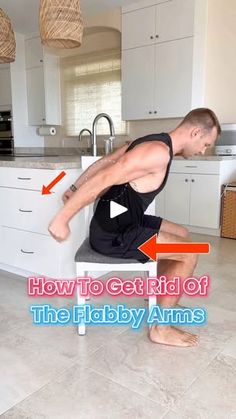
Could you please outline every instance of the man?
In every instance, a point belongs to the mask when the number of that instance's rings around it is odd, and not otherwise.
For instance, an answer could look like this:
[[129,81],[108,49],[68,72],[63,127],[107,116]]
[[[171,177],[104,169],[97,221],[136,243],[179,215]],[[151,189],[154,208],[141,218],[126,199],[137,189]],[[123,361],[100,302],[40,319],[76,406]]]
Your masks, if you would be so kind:
[[[159,243],[173,243],[190,241],[187,228],[159,217],[144,215],[145,210],[157,194],[162,190],[166,183],[173,155],[180,155],[185,158],[205,153],[207,147],[212,147],[221,131],[220,125],[214,112],[206,108],[199,108],[188,113],[180,124],[174,130],[169,133],[154,134],[137,139],[129,145],[125,145],[110,155],[104,157],[91,166],[78,180],[72,190],[66,191],[63,198],[65,204],[50,224],[49,231],[54,238],[59,241],[65,240],[70,232],[68,225],[71,218],[80,210],[100,197],[90,225],[90,244],[98,252],[116,257],[133,258],[144,263],[149,259],[137,248],[157,232]],[[158,254],[158,263],[157,276],[164,275],[168,277],[178,276],[184,279],[193,275],[197,262],[197,254],[166,254]],[[171,326],[164,326],[152,325],[150,332],[150,339],[156,343],[184,347],[197,345],[197,336]],[[109,215],[111,200],[126,207],[128,211],[112,219]],[[180,297],[164,296],[158,299],[158,304],[164,308],[175,307]]]

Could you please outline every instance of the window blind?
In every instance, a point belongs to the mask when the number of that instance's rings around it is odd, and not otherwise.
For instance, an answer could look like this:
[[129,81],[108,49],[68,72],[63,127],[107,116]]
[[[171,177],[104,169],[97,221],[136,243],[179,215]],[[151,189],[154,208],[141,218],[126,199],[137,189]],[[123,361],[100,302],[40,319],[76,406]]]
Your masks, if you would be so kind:
[[[91,128],[93,120],[98,113],[104,112],[110,115],[114,123],[115,133],[119,135],[126,134],[126,122],[121,120],[121,55],[120,50],[111,50],[90,54],[78,55],[70,57],[65,57],[61,59],[61,63],[63,86],[64,117],[66,132],[68,136],[77,136],[82,128]],[[101,135],[109,133],[109,129],[106,121],[103,117],[98,124],[97,133]]]

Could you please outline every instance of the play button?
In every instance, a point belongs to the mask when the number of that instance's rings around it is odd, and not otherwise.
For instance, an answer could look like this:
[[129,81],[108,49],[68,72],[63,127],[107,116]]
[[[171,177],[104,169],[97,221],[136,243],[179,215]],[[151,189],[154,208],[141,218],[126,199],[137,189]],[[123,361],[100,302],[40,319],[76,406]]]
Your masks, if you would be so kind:
[[127,211],[129,210],[125,207],[113,201],[110,201],[110,218],[112,218],[116,217],[121,214],[126,212]]

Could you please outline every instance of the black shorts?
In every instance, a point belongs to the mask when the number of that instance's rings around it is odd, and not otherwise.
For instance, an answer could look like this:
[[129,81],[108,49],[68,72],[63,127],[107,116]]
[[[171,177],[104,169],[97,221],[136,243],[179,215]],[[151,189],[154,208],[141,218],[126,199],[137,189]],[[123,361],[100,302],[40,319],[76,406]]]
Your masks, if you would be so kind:
[[92,219],[90,225],[90,246],[99,253],[113,257],[128,259],[134,259],[142,263],[149,261],[149,258],[138,249],[138,247],[154,235],[158,233],[163,219],[159,217],[144,214],[142,225],[130,226],[120,233],[114,232],[107,232],[101,228],[94,217]]

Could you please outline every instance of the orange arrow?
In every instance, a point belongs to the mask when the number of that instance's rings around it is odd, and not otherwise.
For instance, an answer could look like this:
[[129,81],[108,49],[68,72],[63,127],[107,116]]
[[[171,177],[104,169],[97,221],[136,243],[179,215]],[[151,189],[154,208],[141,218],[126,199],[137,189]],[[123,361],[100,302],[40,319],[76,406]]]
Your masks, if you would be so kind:
[[62,178],[66,175],[65,171],[62,171],[48,186],[44,186],[43,184],[42,190],[42,194],[51,194],[51,191],[50,191]]
[[158,237],[156,233],[149,239],[140,246],[138,248],[139,250],[153,260],[156,261],[158,257],[157,253],[190,253],[205,254],[210,252],[210,243],[157,243],[157,239]]

